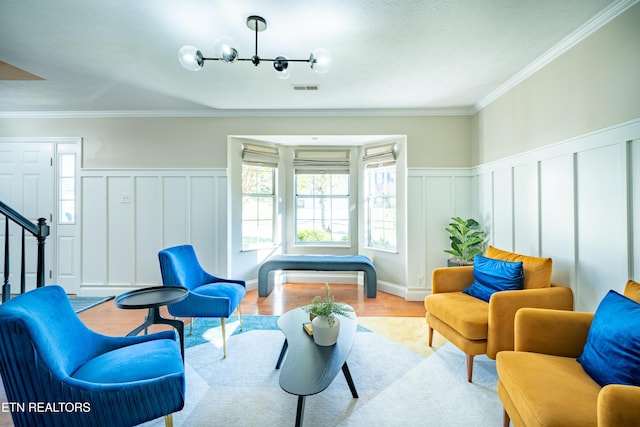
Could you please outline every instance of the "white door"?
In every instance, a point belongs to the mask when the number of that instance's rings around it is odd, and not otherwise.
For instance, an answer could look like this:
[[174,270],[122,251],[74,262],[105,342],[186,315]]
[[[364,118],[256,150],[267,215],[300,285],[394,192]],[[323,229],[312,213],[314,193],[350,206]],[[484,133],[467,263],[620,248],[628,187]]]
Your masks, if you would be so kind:
[[[53,163],[53,142],[10,142],[0,141],[0,200],[36,224],[39,218],[45,218],[49,225],[53,217],[54,207]],[[20,292],[22,251],[22,228],[9,220],[9,280],[12,295]],[[36,287],[37,260],[37,240],[27,231],[25,237],[25,279],[26,291]],[[53,261],[52,256],[52,239],[48,237],[45,244],[45,283],[51,283]],[[0,258],[2,262],[0,266],[0,277],[4,285],[4,250],[6,241],[4,216],[0,215]]]

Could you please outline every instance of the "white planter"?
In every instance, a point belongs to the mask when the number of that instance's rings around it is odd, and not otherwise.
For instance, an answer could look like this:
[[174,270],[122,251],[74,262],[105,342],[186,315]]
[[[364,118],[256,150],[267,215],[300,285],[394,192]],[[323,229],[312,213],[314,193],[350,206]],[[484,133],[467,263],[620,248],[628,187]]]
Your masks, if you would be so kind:
[[312,320],[313,330],[313,339],[316,344],[322,346],[333,346],[337,341],[340,328],[340,322],[338,318],[334,316],[335,320],[333,327],[330,327],[328,323],[328,318],[325,316],[317,316]]

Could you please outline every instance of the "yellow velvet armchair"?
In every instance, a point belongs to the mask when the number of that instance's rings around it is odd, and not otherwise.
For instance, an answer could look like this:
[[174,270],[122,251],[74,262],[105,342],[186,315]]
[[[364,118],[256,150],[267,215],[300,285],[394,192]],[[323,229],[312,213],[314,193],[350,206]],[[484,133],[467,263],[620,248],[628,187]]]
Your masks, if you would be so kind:
[[[518,310],[515,320],[515,351],[505,351],[498,354],[496,364],[498,375],[498,394],[504,406],[504,426],[508,427],[511,421],[514,426],[567,426],[586,427],[590,426],[609,427],[640,425],[640,387],[626,385],[610,384],[602,387],[587,374],[577,359],[582,354],[595,313],[561,311],[544,309],[527,309]],[[640,303],[640,283],[628,281],[624,295]]]
[[441,268],[435,269],[432,274],[432,294],[425,297],[426,319],[428,327],[428,346],[432,345],[434,329],[466,354],[468,382],[472,381],[474,356],[484,354],[493,359],[500,350],[514,350],[514,318],[517,311],[524,307],[550,308],[561,310],[573,310],[573,294],[570,288],[551,283],[552,259],[522,255],[502,250],[489,246],[485,257],[507,261],[523,261],[524,281],[523,289],[498,292],[492,295],[488,303],[482,300],[463,293],[462,290],[470,286],[474,279],[474,266]]

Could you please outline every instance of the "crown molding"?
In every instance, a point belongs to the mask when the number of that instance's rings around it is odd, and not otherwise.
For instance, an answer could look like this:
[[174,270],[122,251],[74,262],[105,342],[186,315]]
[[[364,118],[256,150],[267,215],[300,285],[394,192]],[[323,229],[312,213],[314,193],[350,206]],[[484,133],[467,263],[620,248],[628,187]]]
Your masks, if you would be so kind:
[[471,105],[466,107],[438,108],[410,109],[343,109],[309,110],[217,110],[213,109],[207,110],[154,110],[88,111],[30,111],[0,112],[0,119],[45,118],[119,118],[123,117],[136,118],[177,118],[212,117],[333,117],[338,116],[342,117],[397,116],[469,116],[473,113]]
[[639,2],[640,0],[620,0],[611,4],[545,53],[497,88],[472,106],[471,111],[471,115],[475,114],[515,87],[586,38],[627,10]]

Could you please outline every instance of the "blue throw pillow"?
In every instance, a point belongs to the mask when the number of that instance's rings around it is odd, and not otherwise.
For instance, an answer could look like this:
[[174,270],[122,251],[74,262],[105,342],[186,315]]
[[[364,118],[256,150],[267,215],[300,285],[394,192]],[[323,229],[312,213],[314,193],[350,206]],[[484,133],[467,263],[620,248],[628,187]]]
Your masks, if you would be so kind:
[[640,386],[640,304],[612,290],[603,298],[596,310],[587,338],[583,352],[577,359],[589,376],[602,386],[609,384],[622,384]]
[[462,291],[464,293],[488,302],[492,294],[499,291],[510,290],[519,290],[523,288],[524,276],[522,261],[512,262],[494,259],[476,255],[474,259],[474,281],[472,285]]

